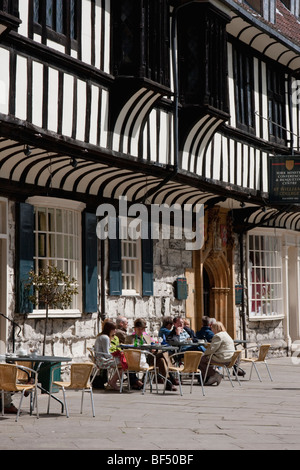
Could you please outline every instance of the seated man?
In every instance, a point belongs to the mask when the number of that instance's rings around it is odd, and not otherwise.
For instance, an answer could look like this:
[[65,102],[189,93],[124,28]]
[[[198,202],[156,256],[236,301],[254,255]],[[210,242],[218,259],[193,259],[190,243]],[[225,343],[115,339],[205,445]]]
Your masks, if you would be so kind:
[[[152,340],[150,336],[145,333],[146,326],[146,322],[142,319],[136,319],[134,323],[134,332],[126,337],[125,344],[134,344],[138,347],[140,345],[147,344],[151,344]],[[158,368],[160,376],[164,378],[167,376],[168,365],[170,365],[170,361],[168,353],[160,351],[153,350],[152,352],[156,357],[156,364]],[[173,391],[177,390],[175,386],[176,381],[173,376],[169,373],[169,381],[167,384],[167,389]],[[153,365],[152,360],[153,358],[149,355],[146,360],[149,361],[149,365]],[[130,381],[132,375],[135,375],[130,373]]]
[[216,320],[207,316],[203,316],[202,319],[202,328],[198,331],[196,332],[196,336],[198,339],[202,339],[208,341],[206,342],[211,342],[214,335],[213,331],[211,330],[211,326],[215,321]]
[[184,327],[184,323],[182,318],[178,316],[174,318],[173,323],[173,327],[170,333],[167,338],[168,343],[169,342],[171,341],[179,343],[191,342],[191,345],[185,345],[180,348],[181,353],[182,352],[189,351],[200,351],[204,352],[206,350],[200,345],[192,344],[193,340],[189,333],[188,332]]
[[195,333],[193,329],[191,328],[190,321],[189,319],[185,318],[183,321],[184,325],[184,329],[187,331],[191,338],[192,338],[193,342],[197,342],[198,341]]

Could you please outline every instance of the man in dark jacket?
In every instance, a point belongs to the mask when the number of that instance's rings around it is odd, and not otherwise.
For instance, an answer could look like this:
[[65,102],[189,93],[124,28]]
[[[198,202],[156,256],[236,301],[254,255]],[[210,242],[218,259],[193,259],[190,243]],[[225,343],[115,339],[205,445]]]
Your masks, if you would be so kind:
[[215,322],[215,319],[207,316],[203,316],[202,319],[202,328],[198,331],[196,333],[196,337],[199,339],[203,339],[207,341],[207,342],[211,342],[214,335],[214,334],[210,327],[213,322]]

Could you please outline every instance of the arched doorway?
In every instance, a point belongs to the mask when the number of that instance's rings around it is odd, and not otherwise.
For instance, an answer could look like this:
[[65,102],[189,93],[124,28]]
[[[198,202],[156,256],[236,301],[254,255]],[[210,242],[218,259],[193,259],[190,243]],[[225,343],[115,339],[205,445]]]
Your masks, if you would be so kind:
[[204,247],[198,252],[194,254],[194,262],[196,285],[196,303],[195,307],[197,318],[197,327],[201,327],[201,319],[204,314],[215,318],[224,324],[229,334],[234,338],[236,334],[235,327],[235,304],[233,250],[234,243],[231,233],[231,226],[230,219],[227,211],[219,207],[215,207],[208,210],[205,216],[206,230]]
[[[208,278],[209,286],[209,311],[208,315],[215,318],[223,323],[227,328],[228,320],[227,322],[228,312],[228,296],[230,292],[229,266],[221,252],[216,257],[212,252],[208,257],[204,262],[203,267],[203,272],[207,272],[206,277]],[[204,284],[204,275],[203,277],[203,286]]]

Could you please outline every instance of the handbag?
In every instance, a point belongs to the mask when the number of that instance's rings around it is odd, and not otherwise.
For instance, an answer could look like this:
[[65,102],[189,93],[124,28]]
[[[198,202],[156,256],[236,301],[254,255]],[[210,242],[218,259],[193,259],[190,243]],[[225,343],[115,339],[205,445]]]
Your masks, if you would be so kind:
[[119,359],[119,362],[123,370],[127,370],[128,369],[128,365],[124,354],[123,351],[117,350],[111,353],[115,358]]

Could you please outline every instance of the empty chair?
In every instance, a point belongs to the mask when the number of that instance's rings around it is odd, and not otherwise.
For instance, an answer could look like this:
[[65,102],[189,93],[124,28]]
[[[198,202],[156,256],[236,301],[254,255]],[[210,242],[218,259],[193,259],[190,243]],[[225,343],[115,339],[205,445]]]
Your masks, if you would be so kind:
[[[143,395],[145,393],[146,385],[149,377],[150,387],[151,392],[152,390],[152,375],[154,375],[156,386],[157,393],[158,393],[157,376],[156,361],[156,357],[151,352],[147,351],[143,351],[136,349],[128,349],[124,351],[124,354],[127,362],[128,368],[126,371],[122,370],[120,393],[122,392],[123,388],[124,374],[134,373],[138,373],[142,372],[144,375],[144,382],[142,392]],[[141,364],[141,357],[143,353],[147,356],[152,357],[153,365],[146,367]],[[130,391],[130,381],[128,376],[128,388]]]
[[[190,394],[192,391],[193,383],[195,376],[199,376],[200,383],[201,383],[203,397],[205,394],[203,384],[202,374],[199,368],[199,365],[203,352],[199,351],[187,351],[183,353],[176,353],[169,357],[174,359],[179,356],[183,356],[183,365],[179,366],[173,365],[169,366],[168,372],[174,372],[177,374],[180,390],[180,394],[183,395],[182,390],[181,376],[183,375],[192,376],[191,379]],[[164,393],[165,393],[167,382],[167,378],[168,374],[167,374],[164,385]]]
[[221,367],[225,370],[226,370],[227,375],[231,383],[232,387],[234,387],[234,385],[231,379],[230,373],[230,369],[232,369],[234,375],[240,386],[241,386],[240,380],[239,380],[237,372],[234,367],[235,364],[239,357],[242,351],[238,350],[234,351],[232,356],[229,362],[225,363],[216,361],[212,359],[212,355],[210,355],[210,358],[206,368],[205,378],[204,379],[204,383],[205,383],[208,370],[209,366],[212,366]]
[[[4,414],[4,393],[20,392],[22,393],[16,417],[16,421],[18,421],[19,416],[23,398],[26,391],[29,392],[35,392],[36,410],[36,414],[37,418],[39,418],[37,398],[37,371],[26,367],[15,364],[0,364],[0,387],[2,403],[2,417]],[[34,378],[33,383],[18,383],[18,374],[20,370],[27,373]]]
[[[24,369],[18,369],[17,378],[18,383],[28,383],[30,380],[31,379],[29,371],[28,371]],[[32,367],[32,362],[26,361],[19,362],[17,361],[16,360],[15,364],[25,368],[25,367],[31,369]]]
[[66,412],[66,416],[69,417],[69,413],[67,403],[65,390],[71,390],[82,391],[80,414],[83,409],[83,404],[84,392],[89,392],[91,397],[91,402],[93,417],[95,417],[94,405],[92,387],[90,378],[92,374],[95,367],[94,363],[87,362],[85,363],[75,363],[70,365],[72,366],[66,365],[62,367],[70,367],[70,381],[53,381],[53,375],[55,369],[62,366],[53,367],[52,372],[52,377],[48,402],[48,414],[50,409],[50,401],[52,388],[52,384],[62,388],[64,401]]
[[259,353],[257,358],[242,358],[241,361],[251,363],[251,368],[250,373],[249,380],[251,380],[252,370],[254,366],[254,368],[261,383],[262,381],[259,372],[257,368],[256,364],[260,363],[264,363],[265,364],[271,381],[273,381],[268,365],[266,359],[267,354],[271,345],[269,344],[263,344],[265,345],[261,345],[259,349]]

